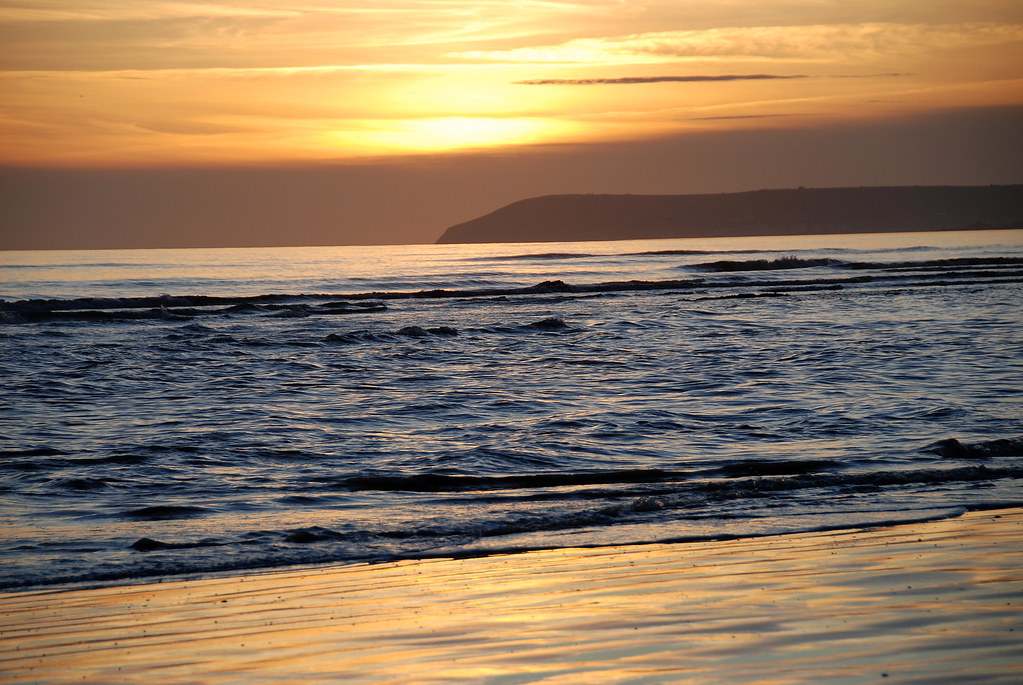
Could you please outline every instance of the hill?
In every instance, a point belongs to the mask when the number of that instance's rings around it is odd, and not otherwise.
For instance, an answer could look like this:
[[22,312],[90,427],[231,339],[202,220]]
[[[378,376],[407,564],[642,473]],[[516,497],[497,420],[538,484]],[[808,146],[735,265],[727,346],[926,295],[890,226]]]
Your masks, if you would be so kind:
[[483,216],[448,228],[437,243],[532,242],[847,233],[950,230],[1023,227],[1023,185],[995,186],[932,186],[762,190],[736,193],[692,195],[550,195],[521,200]]

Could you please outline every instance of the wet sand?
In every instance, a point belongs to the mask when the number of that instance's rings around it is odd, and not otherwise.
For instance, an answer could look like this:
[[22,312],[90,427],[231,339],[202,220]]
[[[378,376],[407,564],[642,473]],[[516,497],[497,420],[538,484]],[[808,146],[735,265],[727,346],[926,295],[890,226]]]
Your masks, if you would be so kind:
[[1023,509],[971,513],[956,519],[867,530],[802,534],[716,542],[559,550],[458,560],[445,559],[282,571],[97,589],[19,592],[0,595],[0,683],[488,683],[504,685],[523,683],[1023,683]]

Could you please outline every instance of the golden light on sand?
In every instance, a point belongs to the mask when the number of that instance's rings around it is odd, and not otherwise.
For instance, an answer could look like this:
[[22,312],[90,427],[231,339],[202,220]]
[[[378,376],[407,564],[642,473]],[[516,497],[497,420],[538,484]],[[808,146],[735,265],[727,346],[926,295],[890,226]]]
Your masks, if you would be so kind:
[[888,528],[669,545],[556,550],[461,560],[439,559],[206,578],[147,585],[11,593],[0,616],[0,657],[7,672],[51,683],[100,682],[233,683],[249,674],[281,683],[335,683],[538,682],[579,685],[597,682],[882,682],[954,682],[971,677],[1009,683],[1021,673],[1017,637],[1022,619],[1016,604],[1021,584],[1019,535],[1023,511],[976,512],[960,518]]

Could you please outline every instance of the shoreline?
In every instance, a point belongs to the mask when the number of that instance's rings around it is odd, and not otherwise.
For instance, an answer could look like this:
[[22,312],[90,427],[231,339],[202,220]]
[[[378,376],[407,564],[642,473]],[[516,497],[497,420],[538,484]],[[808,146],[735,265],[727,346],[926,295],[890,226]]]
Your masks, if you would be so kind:
[[736,683],[749,682],[908,683],[949,682],[968,677],[974,683],[1011,683],[1023,678],[1023,508],[969,512],[956,518],[883,527],[715,541],[551,550],[458,559],[434,559],[267,572],[85,589],[46,589],[0,593],[0,683],[241,683],[262,680],[278,683]]

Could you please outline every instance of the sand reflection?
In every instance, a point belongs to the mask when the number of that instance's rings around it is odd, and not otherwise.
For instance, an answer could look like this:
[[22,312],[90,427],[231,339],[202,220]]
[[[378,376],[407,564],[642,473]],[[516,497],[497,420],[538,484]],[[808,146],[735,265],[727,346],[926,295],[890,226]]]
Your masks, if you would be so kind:
[[971,675],[985,682],[1011,682],[1023,675],[1019,638],[1023,619],[1018,607],[1023,595],[1023,510],[971,514],[961,519],[861,532],[807,534],[725,542],[556,551],[463,560],[433,560],[66,592],[17,593],[2,597],[1,682],[312,683],[525,683],[652,683],[933,682]]

